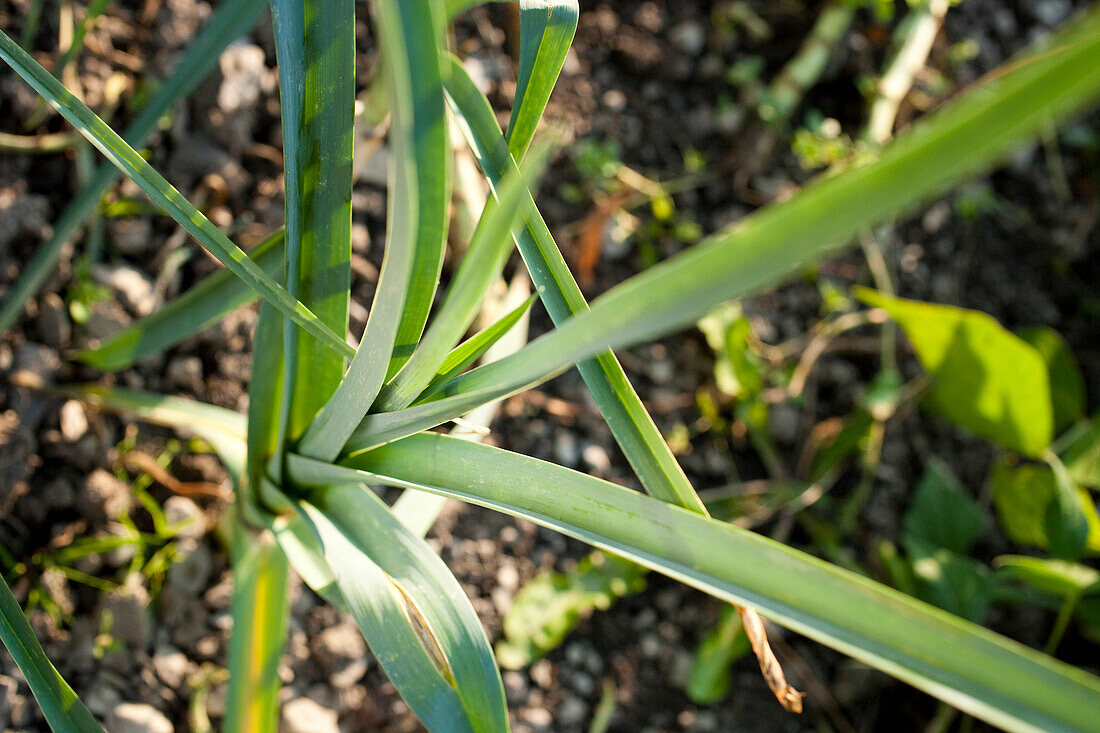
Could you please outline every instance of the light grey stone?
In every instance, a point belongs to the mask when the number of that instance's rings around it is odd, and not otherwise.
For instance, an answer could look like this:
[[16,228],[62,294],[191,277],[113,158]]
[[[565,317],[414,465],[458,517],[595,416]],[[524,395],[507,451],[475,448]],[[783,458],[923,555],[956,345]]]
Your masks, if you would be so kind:
[[279,729],[280,733],[338,733],[338,714],[334,711],[324,707],[310,699],[302,697],[287,702],[281,709],[280,724]]
[[108,719],[108,729],[113,733],[174,733],[174,728],[171,722],[157,709],[147,704],[129,703],[121,703],[112,710]]

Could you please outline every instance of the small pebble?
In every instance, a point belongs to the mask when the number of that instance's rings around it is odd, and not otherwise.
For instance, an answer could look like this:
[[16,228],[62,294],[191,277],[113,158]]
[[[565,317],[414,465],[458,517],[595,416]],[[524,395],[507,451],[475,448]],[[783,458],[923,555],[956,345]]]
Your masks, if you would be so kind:
[[130,489],[111,473],[103,469],[96,469],[87,477],[83,491],[78,492],[78,501],[82,504],[81,511],[86,514],[90,514],[99,521],[116,519],[129,511],[133,501]]
[[171,722],[159,711],[150,705],[131,703],[121,703],[114,708],[109,715],[107,728],[113,733],[174,733],[174,728]]
[[[192,546],[185,548],[181,555],[168,571],[166,581],[171,586],[183,596],[200,595],[206,587],[213,570],[214,560],[212,555],[204,543],[188,539]],[[181,541],[181,547],[186,543]]]
[[532,665],[529,672],[532,680],[540,687],[544,689],[549,689],[553,686],[554,680],[554,666],[548,659],[542,659]]
[[83,404],[76,400],[68,400],[62,406],[59,414],[61,435],[69,442],[76,442],[88,431],[88,423]]
[[45,382],[49,382],[60,367],[61,361],[59,355],[55,350],[44,345],[30,342],[25,342],[19,346],[14,355],[14,372],[24,371],[29,373]]
[[556,462],[565,467],[575,467],[580,457],[580,450],[575,437],[572,433],[563,429],[555,431],[554,455]]
[[137,316],[148,316],[157,305],[158,301],[152,280],[141,271],[134,267],[126,265],[97,265],[93,271],[94,278],[100,283],[115,291],[123,304]]
[[179,356],[171,359],[168,363],[166,371],[166,381],[169,388],[187,390],[193,392],[201,391],[203,380],[203,369],[202,362],[197,356]]
[[703,25],[695,21],[685,21],[673,27],[669,32],[669,39],[676,48],[686,54],[692,56],[699,56],[706,47],[706,32]]
[[564,727],[570,727],[579,726],[584,722],[588,715],[588,705],[582,700],[576,697],[568,697],[559,705],[556,714],[556,722]]
[[497,582],[500,587],[508,591],[514,591],[518,589],[519,585],[519,574],[514,564],[509,561],[504,561],[497,572]]
[[586,446],[582,453],[582,457],[589,470],[593,473],[600,475],[605,475],[611,471],[611,462],[606,450],[602,446],[593,443]]
[[547,727],[552,724],[553,718],[549,711],[538,707],[528,707],[520,710],[520,717],[525,721],[535,726],[542,727]]
[[153,668],[157,675],[169,688],[177,690],[181,689],[193,665],[183,652],[171,645],[161,645],[156,648],[152,658]]
[[165,517],[169,525],[177,532],[179,537],[197,539],[201,538],[206,532],[205,516],[203,510],[194,501],[187,497],[174,494],[165,501],[164,506]]
[[111,636],[141,650],[148,644],[152,629],[152,619],[150,609],[151,598],[149,592],[143,585],[141,575],[131,574],[127,579],[126,584],[107,593],[101,600],[100,617]]
[[63,300],[55,293],[46,293],[39,301],[39,313],[35,323],[38,336],[44,344],[54,348],[63,348],[70,343],[72,335],[72,327],[67,309]]
[[308,698],[300,697],[286,703],[281,709],[279,733],[339,733],[338,722],[338,714],[334,711],[324,707]]

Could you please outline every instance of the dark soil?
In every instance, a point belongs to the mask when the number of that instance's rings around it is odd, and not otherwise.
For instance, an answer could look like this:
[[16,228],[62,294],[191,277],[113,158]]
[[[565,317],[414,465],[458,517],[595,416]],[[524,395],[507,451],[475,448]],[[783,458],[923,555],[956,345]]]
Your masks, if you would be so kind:
[[[185,500],[156,482],[147,491],[175,517],[196,516],[196,530],[170,543],[178,563],[165,572],[127,575],[133,559],[117,553],[85,558],[76,569],[119,586],[109,593],[65,577],[44,560],[75,538],[124,531],[117,519],[128,513],[141,531],[152,531],[152,519],[127,486],[139,474],[121,465],[119,444],[158,456],[175,437],[167,431],[132,422],[0,381],[0,534],[5,574],[21,602],[39,601],[30,616],[49,656],[97,715],[122,731],[123,702],[155,708],[142,731],[187,730],[199,688],[210,688],[205,707],[217,727],[225,688],[215,669],[225,664],[231,584],[224,547],[213,529],[226,504],[214,499]],[[762,57],[768,80],[797,49],[816,16],[817,4],[749,2],[775,32],[768,42],[718,35],[711,21],[721,2],[584,2],[576,42],[547,115],[570,138],[618,142],[623,163],[657,180],[683,176],[685,153],[698,150],[715,176],[674,198],[677,209],[709,233],[809,179],[785,142],[743,189],[733,184],[751,114],[724,78],[727,67],[751,54]],[[778,652],[796,686],[809,692],[802,717],[782,712],[749,657],[736,663],[731,694],[717,705],[695,706],[683,691],[694,648],[719,615],[719,602],[654,574],[646,591],[584,621],[563,646],[527,670],[503,673],[515,730],[586,731],[606,684],[616,691],[612,731],[923,730],[937,709],[936,701],[827,649],[773,626]],[[1009,327],[1046,324],[1064,335],[1081,365],[1091,395],[1100,395],[1100,356],[1094,337],[1100,316],[1091,285],[1100,274],[1097,151],[1055,142],[1065,174],[1053,176],[1051,150],[1025,149],[994,174],[882,233],[881,242],[903,296],[985,310]],[[91,380],[192,397],[238,411],[246,408],[254,309],[244,309],[208,331],[117,375],[102,375],[64,360],[70,349],[102,337],[184,291],[218,266],[184,239],[170,220],[147,211],[135,187],[122,183],[113,199],[136,202],[136,212],[106,221],[106,247],[92,278],[115,288],[113,297],[96,303],[86,324],[73,323],[63,300],[73,292],[76,242],[18,324],[0,339],[0,372],[27,371],[56,382]],[[246,249],[282,223],[281,138],[273,41],[267,21],[228,51],[221,66],[148,146],[153,164]],[[369,731],[419,730],[418,724],[370,656],[353,624],[297,583],[284,675],[285,716],[310,721],[304,730]],[[621,354],[622,362],[664,434],[687,431],[679,457],[695,487],[768,478],[766,467],[738,431],[715,432],[702,423],[695,392],[714,394],[713,359],[701,335],[693,330]],[[488,511],[454,504],[429,535],[471,597],[493,640],[516,591],[541,571],[570,568],[587,550],[580,543]],[[979,498],[995,449],[943,422],[914,411],[888,424],[881,466],[845,550],[875,569],[873,548],[880,539],[897,539],[901,515],[928,458],[941,457]],[[504,402],[489,441],[632,486],[638,484],[574,371]],[[86,101],[103,111],[110,74],[121,71],[128,100],[148,78],[162,78],[210,11],[200,0],[122,0],[93,29],[77,66]],[[979,78],[1084,4],[1067,0],[966,1],[951,10],[929,63],[944,80],[930,100],[934,105]],[[79,187],[73,155],[0,155],[0,295],[13,281]],[[802,408],[781,406],[772,429],[784,464],[793,473],[815,424],[850,413],[879,366],[870,328],[816,363]],[[866,112],[856,81],[880,70],[892,25],[863,10],[794,120],[815,109],[856,135]],[[745,303],[762,339],[772,345],[807,333],[822,316],[821,279],[842,288],[871,280],[862,256],[853,250],[821,265],[818,273]],[[471,11],[456,27],[456,45],[483,70],[494,103],[505,112],[513,90],[509,8],[496,5]],[[385,210],[385,188],[363,181],[356,187],[353,333],[361,332],[381,261]],[[566,184],[582,184],[569,153],[561,153],[543,184],[539,203],[568,260],[577,259],[576,224],[591,208],[561,195]],[[661,234],[646,248],[631,243],[601,257],[584,287],[590,298],[686,244]],[[22,677],[6,652],[0,655],[0,729],[46,730]],[[38,103],[31,89],[6,68],[0,70],[0,130],[20,133]],[[989,625],[1028,644],[1041,646],[1053,617],[1045,612],[995,609]],[[230,485],[217,460],[184,447],[167,468],[178,480]],[[34,42],[35,56],[48,66],[57,59],[58,18],[49,4]],[[359,3],[360,85],[366,87],[375,62],[366,9]],[[18,39],[30,2],[0,0],[0,28]],[[829,492],[835,507],[851,494],[860,478],[851,470]],[[967,62],[949,62],[951,44],[976,40],[979,54]],[[977,552],[984,561],[1008,549],[1005,540],[988,536]],[[796,522],[787,541],[808,548],[815,540]],[[536,307],[532,336],[550,328],[548,316]],[[113,617],[113,646],[102,639],[104,611]],[[116,127],[132,114],[124,103],[114,114]],[[64,129],[52,113],[39,131]],[[1096,136],[1100,116],[1078,123]],[[902,369],[915,376],[916,361],[905,355]],[[15,562],[31,568],[20,578],[10,571]],[[906,104],[902,123],[921,112]]]

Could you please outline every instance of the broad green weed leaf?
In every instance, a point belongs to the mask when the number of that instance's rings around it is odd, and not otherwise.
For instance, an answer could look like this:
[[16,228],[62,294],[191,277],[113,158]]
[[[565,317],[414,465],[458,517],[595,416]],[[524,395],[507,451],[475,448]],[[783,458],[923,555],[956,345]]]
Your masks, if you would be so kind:
[[980,563],[966,556],[985,529],[988,520],[980,505],[967,495],[947,466],[938,461],[932,461],[927,465],[912,502],[903,519],[904,543],[910,558],[917,596],[950,612],[978,623],[984,619],[992,599],[992,590],[987,569]]
[[526,585],[516,598],[503,620],[504,638],[497,644],[496,651],[501,665],[506,668],[517,669],[528,666],[559,646],[569,633],[595,610],[605,610],[622,596],[640,592],[645,586],[644,576],[648,573],[647,569],[615,555],[596,552],[588,555],[572,570],[565,573],[551,572],[545,573]]
[[[993,502],[1001,527],[1010,540],[1022,545],[1045,548],[1051,548],[1051,543],[1047,533],[1046,518],[1058,491],[1054,472],[1046,465],[1029,463],[1014,466],[1004,459],[991,470],[989,481],[993,491]],[[1092,552],[1100,552],[1100,519],[1097,515],[1095,504],[1087,490],[1079,489],[1075,493],[1079,500],[1080,511],[1086,519],[1088,529],[1087,548]]]
[[1073,435],[1069,443],[1061,452],[1060,458],[1075,482],[1080,485],[1095,489],[1100,489],[1100,416],[1094,416],[1090,419],[1082,422],[1079,427],[1070,431]]
[[988,522],[987,515],[980,505],[967,494],[946,465],[938,461],[933,461],[928,464],[918,485],[912,502],[903,519],[904,530],[907,535],[933,547],[943,548],[961,555],[967,554],[984,531]]
[[698,705],[709,705],[722,700],[729,692],[731,684],[731,667],[734,662],[751,651],[750,643],[738,614],[733,606],[725,605],[718,622],[704,637],[697,648],[689,676],[686,691],[689,698]]
[[916,579],[918,597],[951,613],[980,624],[986,615],[992,600],[992,588],[988,570],[978,561],[944,548],[940,548],[912,537],[905,537],[905,546],[910,556],[914,575]]
[[1046,327],[1030,327],[1017,331],[1020,337],[1036,349],[1047,365],[1050,385],[1055,433],[1060,433],[1074,423],[1084,417],[1086,405],[1086,392],[1084,379],[1076,360],[1068,345],[1058,332]]
[[1053,417],[1050,386],[1046,363],[1035,348],[1003,328],[989,315],[978,311],[901,299],[860,288],[855,292],[865,303],[884,309],[901,325],[912,344],[923,367],[933,381],[933,388],[923,404],[926,408],[979,435],[1030,457],[1038,457],[1049,445],[1053,437]]
[[764,388],[764,363],[750,350],[749,341],[751,328],[738,303],[725,303],[718,306],[697,323],[715,354],[715,380],[720,391],[743,402],[754,400]]
[[1065,599],[1083,594],[1087,591],[1100,592],[1100,571],[1085,565],[1058,560],[1016,555],[1006,555],[995,558],[994,565],[998,571],[1045,593]]
[[1052,502],[1048,505],[1043,518],[1045,531],[1052,554],[1059,559],[1072,561],[1078,559],[1085,549],[1089,539],[1090,528],[1084,505],[1087,504],[1095,510],[1088,492],[1077,487],[1062,463],[1055,458],[1050,463],[1054,480],[1055,491]]
[[874,423],[874,419],[869,412],[860,410],[844,419],[842,426],[835,436],[825,442],[814,456],[811,466],[810,477],[812,481],[818,481],[864,449]]

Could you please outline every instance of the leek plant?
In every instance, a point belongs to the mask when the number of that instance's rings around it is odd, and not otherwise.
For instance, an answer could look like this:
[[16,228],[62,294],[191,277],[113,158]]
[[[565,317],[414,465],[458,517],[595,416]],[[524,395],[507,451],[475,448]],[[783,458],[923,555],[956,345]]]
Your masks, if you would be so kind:
[[[236,482],[233,623],[225,730],[256,732],[276,730],[280,657],[286,632],[288,571],[296,572],[320,595],[353,615],[379,663],[422,723],[436,731],[503,731],[509,726],[503,686],[488,638],[457,580],[422,538],[434,510],[429,495],[453,498],[531,520],[705,591],[863,661],[997,726],[1015,730],[1100,730],[1100,679],[955,616],[760,535],[710,518],[611,352],[692,324],[719,302],[756,293],[853,239],[861,230],[908,211],[999,161],[1055,123],[1080,112],[1100,94],[1100,6],[1089,10],[1037,48],[901,134],[870,161],[813,182],[787,202],[767,207],[586,303],[530,193],[548,152],[532,142],[577,25],[577,0],[520,0],[521,44],[516,95],[507,131],[445,41],[448,21],[478,0],[372,0],[389,116],[390,170],[385,258],[359,347],[348,346],[355,45],[353,0],[270,0],[280,74],[287,224],[251,254],[243,252],[157,173],[133,147],[153,128],[145,117],[124,137],[117,134],[1,31],[0,56],[225,268],[165,309],[76,358],[105,371],[123,369],[148,354],[168,348],[250,299],[261,298],[247,416],[188,400],[94,385],[57,386],[100,405],[195,433],[216,449]],[[576,366],[646,493],[522,455],[435,432],[434,428]],[[523,308],[463,341],[489,285],[496,280],[515,244],[556,328],[506,358],[470,368],[522,315]],[[58,731],[98,730],[97,724],[46,658],[8,588],[0,586],[0,637],[23,671],[51,726]],[[447,233],[451,184],[451,118],[465,137],[492,191],[463,260],[433,313]],[[116,177],[105,167],[0,309],[6,326],[38,286],[61,248]],[[260,0],[225,0],[192,63],[205,61],[254,21],[264,5]],[[201,71],[196,66],[148,113],[153,122]],[[380,485],[406,490],[391,507],[372,489]],[[776,695],[798,696],[779,680]]]

